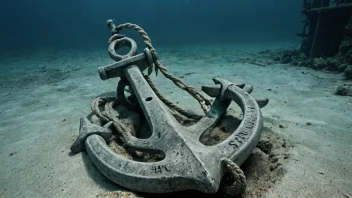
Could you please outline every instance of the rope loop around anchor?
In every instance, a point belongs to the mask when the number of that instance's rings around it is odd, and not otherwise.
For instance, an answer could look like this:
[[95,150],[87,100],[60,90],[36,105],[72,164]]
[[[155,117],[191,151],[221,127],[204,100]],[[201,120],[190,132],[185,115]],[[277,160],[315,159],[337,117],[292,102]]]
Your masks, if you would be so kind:
[[161,95],[161,93],[159,92],[149,76],[145,75],[144,77],[150,86],[151,88],[161,101],[165,104],[170,108],[173,109],[186,117],[190,118],[191,119],[198,120],[202,117],[201,116],[194,114],[192,114],[182,109]]
[[[180,79],[173,75],[169,73],[167,69],[162,65],[158,58],[158,55],[155,49],[152,44],[152,42],[150,38],[143,28],[135,24],[127,23],[117,26],[116,28],[117,32],[127,28],[135,30],[140,34],[143,39],[145,44],[149,50],[150,50],[153,57],[153,63],[154,61],[156,75],[158,74],[158,70],[160,70],[163,75],[167,78],[171,80],[176,86],[186,91],[194,98],[198,101],[201,106],[202,109],[206,114],[210,108],[211,102],[193,87],[187,84]],[[152,66],[148,68],[148,76],[150,76],[153,70]],[[108,40],[110,41],[116,39],[113,34],[113,36]]]
[[[127,142],[130,137],[132,134],[121,122],[117,117],[113,115],[114,108],[117,104],[118,106],[118,101],[116,98],[112,97],[99,97],[94,100],[91,105],[91,109],[94,114],[101,120],[105,122],[113,121],[113,125],[115,128],[119,138],[124,142]],[[100,111],[99,105],[100,106],[104,106],[103,111]]]
[[222,192],[227,194],[233,196],[243,195],[245,193],[247,185],[246,182],[246,178],[243,172],[239,166],[230,159],[229,158],[225,158],[223,161],[226,167],[230,173],[230,179],[228,179],[229,181],[223,186],[221,190]]
[[[124,107],[129,109],[134,110],[138,109],[138,102],[136,101],[134,101],[134,103],[127,98],[125,94],[125,87],[130,85],[126,78],[121,78],[118,84],[116,91],[117,95],[117,99],[119,103],[123,105]],[[131,94],[133,94],[132,92]]]

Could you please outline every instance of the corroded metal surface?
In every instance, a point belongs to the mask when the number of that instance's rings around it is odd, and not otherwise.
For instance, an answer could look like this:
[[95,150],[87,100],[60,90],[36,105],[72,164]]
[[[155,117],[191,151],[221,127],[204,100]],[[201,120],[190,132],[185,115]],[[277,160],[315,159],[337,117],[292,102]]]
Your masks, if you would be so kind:
[[[148,86],[137,66],[129,66],[125,73],[132,86],[149,124],[153,131],[152,135],[147,139],[140,139],[133,137],[126,143],[129,146],[144,151],[153,151],[159,153],[164,153],[165,157],[162,161],[150,163],[132,161],[118,155],[108,148],[103,138],[98,135],[93,135],[88,137],[86,143],[86,148],[89,156],[100,171],[111,180],[116,183],[129,189],[145,192],[162,193],[190,189],[194,189],[208,193],[214,193],[218,190],[221,179],[225,171],[222,163],[222,159],[229,158],[239,165],[248,157],[259,140],[261,134],[262,122],[262,118],[258,104],[247,92],[233,84],[222,84],[224,88],[224,100],[217,97],[210,111],[199,122],[194,125],[189,127],[185,127],[179,124],[169,112]],[[199,140],[201,135],[207,130],[216,124],[219,119],[225,112],[232,99],[243,109],[244,117],[240,126],[232,134],[228,139],[214,146],[207,146],[202,144]]]
[[[114,77],[120,77],[127,79],[152,131],[151,136],[147,139],[139,139],[132,136],[125,142],[126,146],[142,151],[162,154],[165,158],[156,162],[139,162],[130,160],[118,155],[109,148],[106,143],[107,139],[102,137],[100,133],[84,135],[76,141],[81,143],[84,139],[86,150],[90,158],[99,170],[112,181],[122,186],[132,190],[144,192],[161,193],[192,189],[208,193],[214,193],[218,191],[221,179],[227,171],[224,167],[223,160],[230,159],[238,165],[242,164],[250,154],[260,139],[263,121],[260,109],[268,103],[267,99],[256,100],[248,94],[254,89],[251,85],[236,85],[226,80],[214,78],[215,86],[204,86],[202,90],[212,97],[216,98],[207,114],[202,119],[192,126],[183,126],[176,120],[150,87],[141,73],[151,64],[148,50],[139,55],[134,56],[136,47],[134,41],[128,38],[123,38],[124,45],[133,47],[128,55],[122,56],[118,55],[119,62],[107,66],[99,67],[99,74],[103,80]],[[243,120],[237,129],[225,140],[216,145],[210,146],[205,145],[200,142],[200,137],[213,128],[226,111],[232,100],[237,103],[243,111]],[[77,151],[81,150],[83,146],[77,146]],[[110,48],[116,50],[116,46]],[[101,127],[102,131],[107,129]],[[115,44],[120,42],[116,40]]]

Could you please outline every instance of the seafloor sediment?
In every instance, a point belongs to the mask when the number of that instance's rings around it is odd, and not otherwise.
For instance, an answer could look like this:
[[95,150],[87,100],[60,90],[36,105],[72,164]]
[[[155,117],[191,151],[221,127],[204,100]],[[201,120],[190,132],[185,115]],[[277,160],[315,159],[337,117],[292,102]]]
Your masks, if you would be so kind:
[[[269,197],[351,197],[352,158],[350,154],[352,134],[352,97],[335,95],[337,87],[347,82],[344,73],[328,73],[305,67],[299,67],[273,61],[268,63],[254,55],[261,51],[288,47],[280,43],[248,44],[237,44],[212,46],[170,47],[157,48],[162,62],[170,72],[199,89],[201,85],[212,84],[211,77],[220,77],[235,82],[251,83],[254,87],[253,97],[266,97],[270,99],[269,105],[262,109],[265,120],[264,134],[261,142],[243,167],[246,173],[249,185],[247,197],[254,197],[262,195]],[[94,166],[85,152],[73,156],[69,149],[78,133],[79,118],[90,113],[90,104],[93,99],[101,95],[114,94],[117,80],[100,81],[97,71],[97,67],[111,62],[105,49],[93,50],[67,50],[63,51],[50,49],[1,53],[0,64],[0,111],[2,115],[0,131],[0,197],[94,197],[108,195],[115,191],[124,190],[106,179]],[[154,80],[161,92],[168,98],[184,108],[200,113],[202,112],[196,101],[159,74]]]

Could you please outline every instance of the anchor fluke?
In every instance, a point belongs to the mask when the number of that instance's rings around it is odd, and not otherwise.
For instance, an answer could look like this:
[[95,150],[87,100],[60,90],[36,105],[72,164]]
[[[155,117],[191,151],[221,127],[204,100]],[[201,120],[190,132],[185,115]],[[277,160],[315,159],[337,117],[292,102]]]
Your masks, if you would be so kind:
[[78,153],[85,150],[85,142],[88,136],[93,135],[91,134],[96,134],[100,136],[106,141],[107,141],[112,137],[112,133],[110,129],[109,128],[113,122],[111,121],[107,123],[102,127],[91,123],[86,117],[82,117],[80,120],[79,135],[76,140],[70,148],[70,150],[74,153]]
[[220,93],[221,85],[219,84],[217,85],[208,85],[202,86],[202,91],[204,92],[208,95],[212,97],[216,97],[220,95]]
[[243,89],[245,91],[250,94],[253,90],[253,86],[248,84],[244,86]]
[[259,98],[261,99],[256,99],[256,101],[258,104],[260,108],[262,108],[266,106],[269,102],[269,99],[265,98]]

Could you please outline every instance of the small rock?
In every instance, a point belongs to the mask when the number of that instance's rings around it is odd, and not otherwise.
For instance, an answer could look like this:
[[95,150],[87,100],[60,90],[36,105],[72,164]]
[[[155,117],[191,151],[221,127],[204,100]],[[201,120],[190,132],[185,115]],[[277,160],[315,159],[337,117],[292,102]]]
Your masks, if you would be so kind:
[[220,141],[220,136],[216,134],[216,135],[213,136],[213,139],[216,141]]
[[[299,61],[298,64],[298,66],[303,67],[301,66],[306,66],[308,64],[304,61]],[[303,72],[302,71],[302,73],[303,73]]]
[[260,140],[257,145],[257,149],[258,148],[265,153],[268,154],[270,153],[273,147],[273,144],[268,140]]
[[310,126],[312,123],[311,122],[307,122],[306,125]]
[[272,158],[270,161],[273,163],[274,163],[278,162],[278,158],[276,157]]
[[338,71],[342,72],[349,66],[346,64],[342,64],[338,66]]
[[184,76],[188,76],[189,75],[195,74],[195,72],[188,72],[190,73],[185,73]]
[[347,78],[348,79],[352,79],[352,66],[351,65],[349,66],[344,70],[345,74],[345,75]]
[[282,64],[286,64],[291,62],[291,60],[292,60],[290,55],[288,54],[286,54],[282,56],[281,61]]
[[270,171],[273,171],[281,165],[283,164],[279,162],[276,163],[270,165]]
[[291,63],[292,65],[297,66],[299,65],[299,62],[295,60],[292,60]]
[[345,85],[337,87],[336,92],[337,95],[346,96],[352,96],[352,85]]
[[283,125],[279,125],[279,128],[284,128],[284,126]]
[[307,57],[304,53],[300,53],[299,56],[300,59],[306,59]]
[[283,141],[282,146],[283,147],[285,148],[286,147],[286,143],[287,142]]

